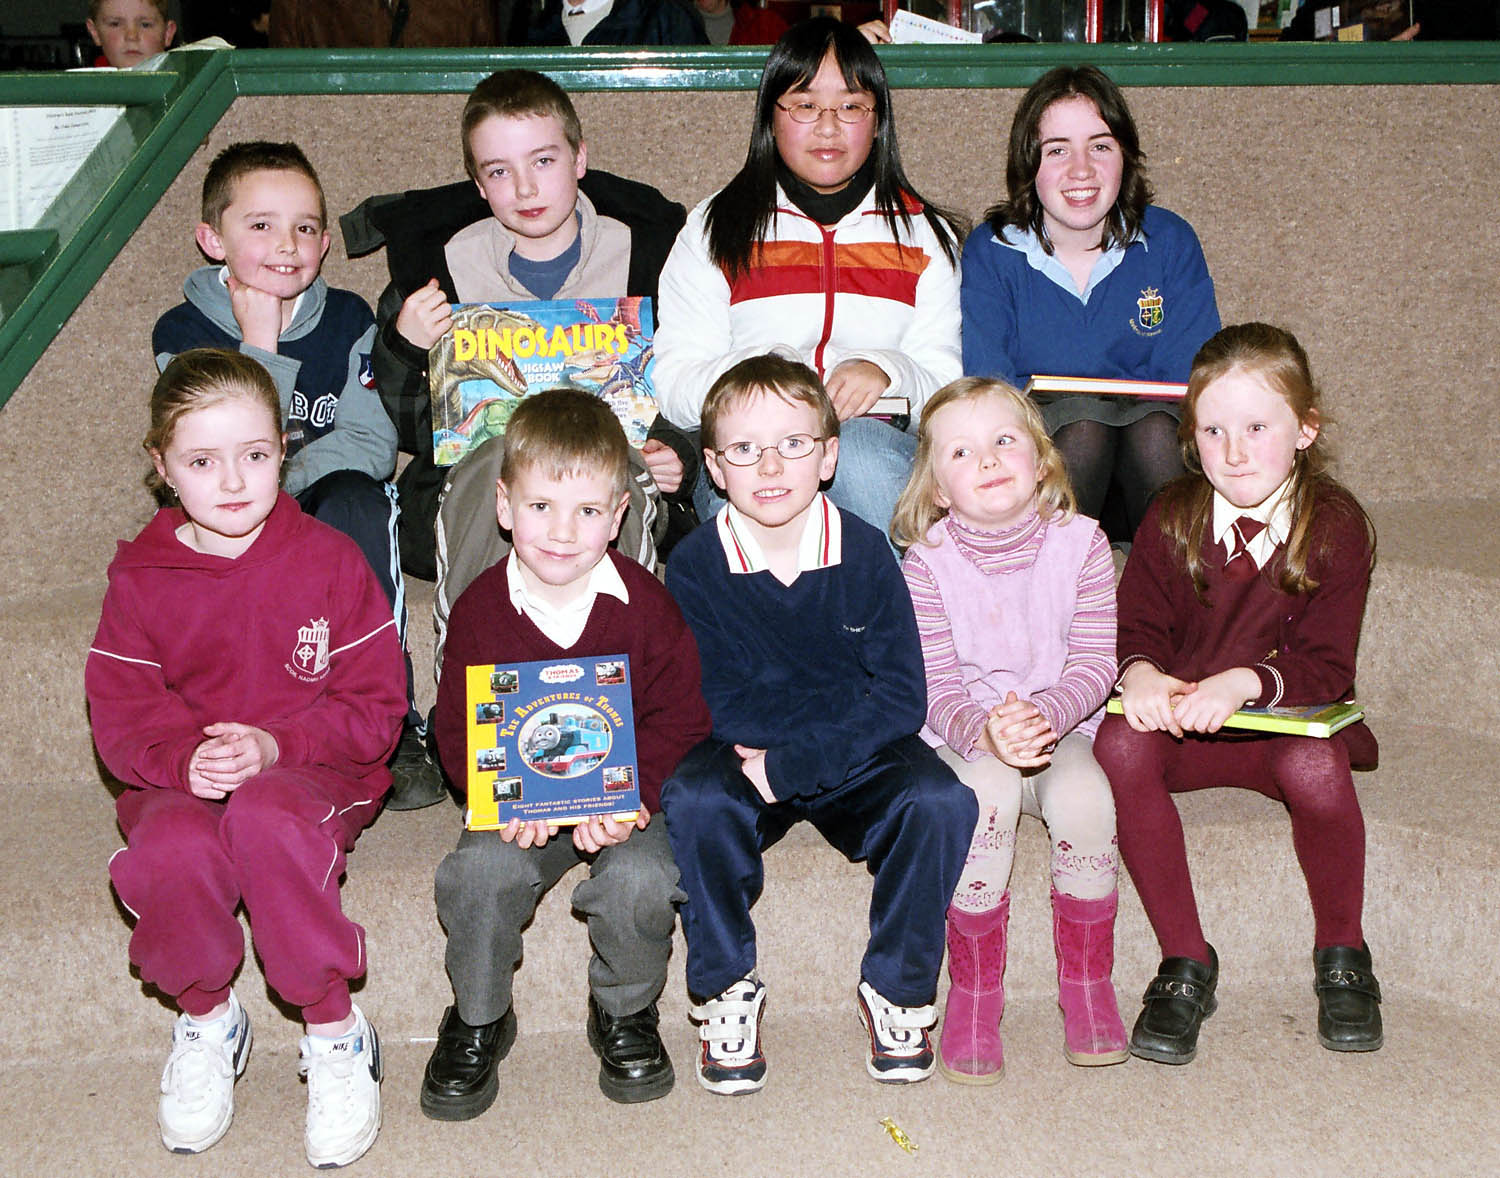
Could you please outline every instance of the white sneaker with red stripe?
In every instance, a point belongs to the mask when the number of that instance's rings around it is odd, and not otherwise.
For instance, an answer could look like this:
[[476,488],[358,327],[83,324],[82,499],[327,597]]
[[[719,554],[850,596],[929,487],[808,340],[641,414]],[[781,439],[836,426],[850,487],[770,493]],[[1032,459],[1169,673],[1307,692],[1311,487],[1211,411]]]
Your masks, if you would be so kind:
[[927,1079],[935,1068],[935,1056],[928,1033],[938,1021],[935,1006],[907,1007],[896,1005],[887,1000],[866,981],[861,980],[857,989],[859,1012],[870,1038],[870,1055],[866,1068],[872,1077],[883,1083],[912,1083]]

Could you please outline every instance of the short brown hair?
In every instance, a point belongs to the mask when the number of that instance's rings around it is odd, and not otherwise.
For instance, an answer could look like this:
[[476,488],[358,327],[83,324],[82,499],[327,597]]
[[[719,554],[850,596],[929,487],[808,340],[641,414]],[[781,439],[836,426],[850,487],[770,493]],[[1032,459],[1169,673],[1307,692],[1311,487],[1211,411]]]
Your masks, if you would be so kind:
[[[283,422],[279,395],[270,374],[259,362],[240,352],[226,349],[199,348],[182,352],[170,361],[160,375],[150,395],[150,425],[142,446],[154,457],[159,455],[170,445],[179,422],[189,413],[230,399],[241,398],[259,402],[271,413],[279,439]],[[156,470],[152,469],[145,478],[146,486],[161,503],[175,503],[175,496]]]
[[580,390],[559,388],[524,396],[508,420],[499,479],[509,483],[521,469],[537,470],[553,478],[600,473],[610,477],[618,493],[625,494],[629,485],[630,446],[619,420],[601,397]]
[[710,388],[701,411],[701,443],[707,450],[716,450],[719,442],[717,430],[720,417],[757,393],[772,393],[786,401],[808,405],[819,414],[819,435],[825,439],[839,437],[840,423],[837,413],[816,373],[804,364],[770,353],[748,358],[734,365],[720,376]]
[[[167,0],[144,0],[157,12],[164,24],[170,21]],[[89,0],[88,13],[88,20],[97,21],[105,0]]]
[[220,227],[223,214],[233,200],[235,187],[245,176],[258,171],[290,171],[300,173],[310,180],[318,194],[320,218],[326,229],[327,217],[324,193],[316,172],[300,148],[293,142],[246,141],[233,144],[221,151],[210,165],[203,182],[201,219],[217,231]]
[[466,172],[473,178],[477,178],[477,169],[471,146],[471,136],[476,127],[488,118],[557,117],[568,145],[576,154],[583,140],[581,124],[569,96],[555,81],[536,71],[513,69],[497,72],[482,80],[468,96],[461,117],[461,134]]

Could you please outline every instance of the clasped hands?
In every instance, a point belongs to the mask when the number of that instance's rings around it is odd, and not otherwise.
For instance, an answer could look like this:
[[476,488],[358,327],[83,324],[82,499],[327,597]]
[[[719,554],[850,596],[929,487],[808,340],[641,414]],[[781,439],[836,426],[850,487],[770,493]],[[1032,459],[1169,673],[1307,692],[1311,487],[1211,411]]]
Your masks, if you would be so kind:
[[1259,675],[1250,667],[1235,667],[1192,683],[1167,674],[1146,662],[1138,662],[1130,666],[1120,681],[1121,699],[1124,718],[1138,732],[1166,731],[1179,738],[1186,732],[1216,733],[1232,714],[1260,695],[1261,687]]

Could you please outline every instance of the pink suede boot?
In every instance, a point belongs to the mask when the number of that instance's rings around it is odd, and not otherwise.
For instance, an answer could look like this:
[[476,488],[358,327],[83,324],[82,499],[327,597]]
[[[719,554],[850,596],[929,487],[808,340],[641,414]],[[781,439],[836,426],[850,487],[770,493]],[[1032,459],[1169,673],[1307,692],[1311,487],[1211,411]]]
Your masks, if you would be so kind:
[[939,1069],[948,1079],[961,1084],[982,1085],[997,1083],[1003,1073],[1003,1052],[998,1028],[1005,1007],[1003,982],[1006,958],[1006,940],[1010,898],[1007,890],[996,908],[972,914],[950,906],[947,915],[948,966],[951,984],[945,1007],[940,1042]]
[[1086,900],[1053,891],[1054,938],[1058,970],[1059,1004],[1064,1016],[1065,1054],[1070,1063],[1081,1066],[1099,1066],[1122,1062],[1129,1056],[1129,1041],[1119,1014],[1111,976],[1113,963],[1113,932],[1117,906],[1117,891],[1098,899]]

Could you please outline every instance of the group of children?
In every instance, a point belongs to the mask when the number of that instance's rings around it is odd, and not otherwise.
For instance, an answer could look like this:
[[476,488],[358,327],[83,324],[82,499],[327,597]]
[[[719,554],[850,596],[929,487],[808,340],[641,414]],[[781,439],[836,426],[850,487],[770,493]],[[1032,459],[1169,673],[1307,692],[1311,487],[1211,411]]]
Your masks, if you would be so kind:
[[[1374,738],[1359,724],[1328,740],[1222,734],[1236,708],[1347,698],[1374,548],[1364,512],[1325,472],[1322,412],[1306,358],[1291,335],[1260,323],[1221,330],[1192,230],[1153,217],[1124,98],[1096,70],[1053,71],[1023,100],[1012,136],[1011,199],[964,248],[962,337],[957,239],[951,218],[916,199],[902,172],[884,73],[860,35],[822,19],[791,29],[768,58],[747,167],[689,218],[662,270],[657,377],[667,425],[636,455],[604,403],[576,390],[539,391],[520,402],[505,433],[493,514],[509,552],[470,582],[448,616],[431,737],[444,766],[465,780],[465,666],[628,653],[642,805],[637,816],[464,832],[435,875],[453,993],[421,1082],[421,1108],[437,1120],[472,1119],[492,1104],[517,1025],[510,983],[537,900],[579,862],[589,869],[570,896],[591,934],[587,1028],[604,1094],[623,1103],[663,1097],[675,1081],[657,1015],[676,916],[682,915],[699,1083],[717,1094],[753,1093],[767,1081],[754,923],[766,850],[802,819],[874,876],[868,940],[852,1002],[868,1033],[867,1071],[882,1082],[999,1080],[1011,863],[1022,810],[1048,824],[1059,1005],[1069,1061],[1187,1063],[1216,998],[1217,960],[1199,925],[1173,793],[1222,784],[1257,790],[1285,803],[1313,902],[1320,1041],[1338,1051],[1380,1047],[1379,993],[1362,933],[1363,830],[1349,767],[1373,761]],[[466,168],[490,215],[462,222],[428,273],[397,284],[377,317],[318,277],[329,236],[316,174],[292,145],[231,146],[210,167],[197,241],[210,260],[158,326],[148,450],[162,509],[137,539],[119,546],[85,680],[103,763],[126,784],[111,879],[133,917],[131,962],[179,1008],[157,1114],[169,1150],[204,1151],[228,1129],[252,1028],[230,985],[245,952],[235,913],[243,901],[268,984],[303,1013],[309,1162],[343,1166],[368,1150],[380,1127],[380,1044],[348,988],[364,971],[363,933],[338,902],[345,856],[390,787],[389,755],[420,723],[412,710],[390,482],[399,436],[451,299],[611,295],[642,279],[653,223],[612,218],[580,192],[587,152],[568,97],[542,76],[510,70],[480,83],[462,120]],[[1070,455],[1018,391],[1037,327],[1014,314],[1059,291],[1085,308],[1184,256],[1186,278],[1163,277],[1172,349],[1188,390],[1180,412],[1153,410],[1190,469],[1149,502],[1117,592],[1109,541],[1074,496]],[[703,508],[705,520],[672,551],[664,579],[611,549],[629,507],[632,464]],[[1122,1025],[1111,978],[1119,860],[1125,860],[1165,956],[1133,1031]],[[1159,297],[1093,375],[1119,375],[1163,338]],[[864,416],[882,394],[909,398],[915,432]],[[931,1041],[945,946],[951,976],[937,1049]],[[1179,314],[1201,338],[1181,343]]]

